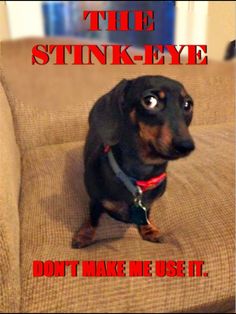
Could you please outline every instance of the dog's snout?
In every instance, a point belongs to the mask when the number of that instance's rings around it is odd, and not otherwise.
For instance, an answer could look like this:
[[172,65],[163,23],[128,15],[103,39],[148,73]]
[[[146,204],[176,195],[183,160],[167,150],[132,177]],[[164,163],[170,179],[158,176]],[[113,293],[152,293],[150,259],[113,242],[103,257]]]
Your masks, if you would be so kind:
[[174,148],[178,153],[183,154],[189,153],[194,150],[195,146],[193,140],[191,139],[186,139],[184,140],[174,140],[173,143]]

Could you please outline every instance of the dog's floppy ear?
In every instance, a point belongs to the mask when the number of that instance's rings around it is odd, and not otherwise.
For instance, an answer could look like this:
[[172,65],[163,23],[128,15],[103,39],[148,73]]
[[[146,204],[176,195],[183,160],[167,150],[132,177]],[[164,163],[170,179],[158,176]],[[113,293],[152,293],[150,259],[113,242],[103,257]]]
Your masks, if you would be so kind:
[[116,85],[112,90],[103,96],[98,99],[93,108],[90,114],[89,119],[90,127],[94,129],[99,135],[102,140],[103,144],[114,145],[118,143],[122,135],[123,129],[123,112],[122,108],[124,105],[124,101],[125,91],[128,85],[128,81],[124,79]]

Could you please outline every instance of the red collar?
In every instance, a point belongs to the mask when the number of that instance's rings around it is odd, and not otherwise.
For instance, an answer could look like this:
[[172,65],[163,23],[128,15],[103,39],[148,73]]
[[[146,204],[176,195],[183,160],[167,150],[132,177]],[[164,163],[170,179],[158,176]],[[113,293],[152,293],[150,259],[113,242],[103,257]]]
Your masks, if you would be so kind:
[[[156,177],[154,177],[148,180],[142,181],[144,180],[136,180],[135,182],[136,186],[141,187],[139,188],[143,191],[142,192],[156,188],[159,185],[166,179],[168,173],[164,172],[163,173]],[[111,149],[112,148],[108,145],[105,145],[104,148],[104,153],[108,154]]]
[[139,180],[138,180],[135,182],[137,186],[139,186],[141,188],[142,192],[144,192],[148,190],[156,188],[159,184],[165,180],[167,176],[167,174],[165,172],[160,175],[156,177],[154,177],[150,179],[145,181]]

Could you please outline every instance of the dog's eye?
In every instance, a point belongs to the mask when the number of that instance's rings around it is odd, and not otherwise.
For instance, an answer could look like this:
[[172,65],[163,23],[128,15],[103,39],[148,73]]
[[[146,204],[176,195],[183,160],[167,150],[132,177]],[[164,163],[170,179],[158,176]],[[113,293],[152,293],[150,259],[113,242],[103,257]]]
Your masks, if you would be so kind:
[[142,99],[142,103],[145,108],[150,110],[156,108],[158,105],[158,100],[155,96],[151,95],[149,96],[147,96]]
[[184,105],[183,107],[186,112],[187,112],[191,111],[193,106],[193,102],[190,100],[185,100]]

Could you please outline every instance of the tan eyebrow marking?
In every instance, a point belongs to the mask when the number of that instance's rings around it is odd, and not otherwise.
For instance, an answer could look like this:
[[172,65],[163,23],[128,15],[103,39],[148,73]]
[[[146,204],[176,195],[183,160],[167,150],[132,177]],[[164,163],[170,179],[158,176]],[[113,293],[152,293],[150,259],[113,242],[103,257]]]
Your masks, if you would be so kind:
[[158,94],[161,99],[164,99],[166,95],[165,96],[165,92],[161,90]]

